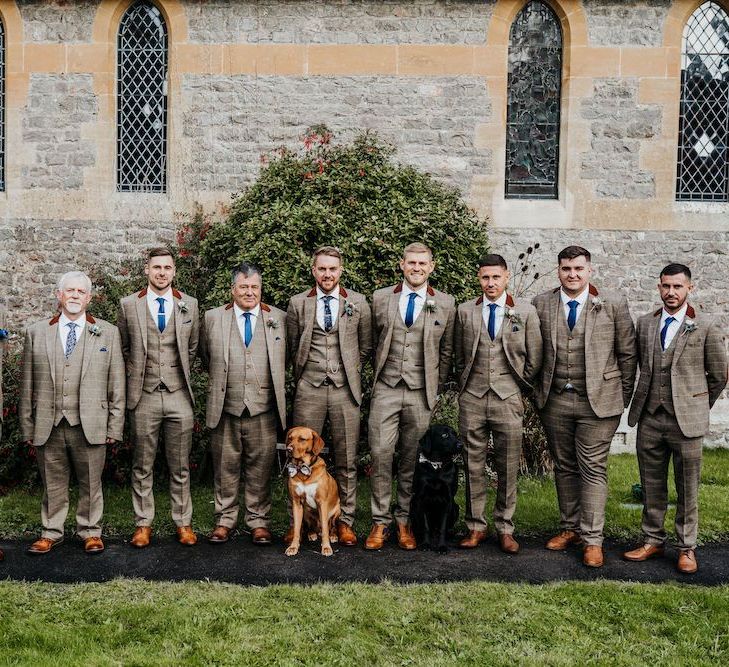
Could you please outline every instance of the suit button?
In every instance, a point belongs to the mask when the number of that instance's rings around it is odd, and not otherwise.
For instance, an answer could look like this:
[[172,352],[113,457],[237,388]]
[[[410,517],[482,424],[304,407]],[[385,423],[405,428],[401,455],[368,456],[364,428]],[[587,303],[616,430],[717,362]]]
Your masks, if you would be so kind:
[[406,343],[405,347],[410,347],[410,344],[408,343]]

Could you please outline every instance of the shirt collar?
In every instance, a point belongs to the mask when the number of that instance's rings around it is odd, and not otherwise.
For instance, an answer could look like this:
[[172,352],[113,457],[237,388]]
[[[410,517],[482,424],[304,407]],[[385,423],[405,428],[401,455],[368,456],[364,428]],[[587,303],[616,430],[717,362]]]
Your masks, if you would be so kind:
[[316,290],[317,296],[317,300],[321,300],[326,296],[331,296],[334,300],[339,301],[339,291],[338,287],[331,293],[327,295],[317,286]]
[[172,289],[171,287],[163,294],[159,295],[151,289],[148,288],[147,293],[147,297],[149,302],[153,304],[158,303],[157,299],[161,297],[161,298],[165,299],[166,302],[171,303],[173,299]]
[[678,311],[672,315],[667,312],[664,308],[661,315],[661,328],[665,323],[666,319],[669,317],[674,317],[677,324],[680,325],[683,321],[686,315],[688,307],[688,303],[684,303],[683,307]]
[[427,294],[428,284],[427,282],[417,290],[413,290],[404,280],[402,286],[402,292],[404,296],[409,296],[410,293],[415,293],[422,298],[425,299]]
[[241,318],[244,312],[250,312],[254,318],[258,318],[260,314],[260,304],[259,304],[249,311],[245,311],[238,306],[238,305],[234,303],[234,310],[237,319]]
[[561,300],[564,305],[568,304],[568,302],[574,300],[578,302],[580,306],[584,306],[589,296],[589,283],[585,288],[578,296],[572,297],[567,295],[561,287],[560,290],[560,294]]
[[66,332],[71,330],[67,327],[68,323],[73,322],[77,325],[78,329],[76,330],[79,332],[83,330],[86,323],[86,319],[85,315],[81,317],[76,320],[71,320],[63,313],[61,313],[59,319],[59,328],[65,328]]
[[501,308],[505,308],[507,298],[507,294],[505,290],[500,297],[495,301],[490,301],[484,294],[483,303],[483,309],[487,311],[489,304],[494,303]]

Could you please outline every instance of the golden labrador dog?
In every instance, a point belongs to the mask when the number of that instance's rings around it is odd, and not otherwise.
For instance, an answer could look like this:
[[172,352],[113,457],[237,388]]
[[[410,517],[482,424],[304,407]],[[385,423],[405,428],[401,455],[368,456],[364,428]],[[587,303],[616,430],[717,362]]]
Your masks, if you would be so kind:
[[327,471],[325,462],[319,456],[324,447],[324,441],[316,432],[309,428],[300,426],[291,428],[287,434],[286,447],[288,455],[287,470],[289,476],[288,489],[292,504],[294,524],[293,540],[285,552],[288,557],[298,553],[301,541],[302,527],[306,530],[309,540],[314,541],[320,536],[322,545],[321,550],[322,555],[329,556],[333,555],[332,543],[337,541],[336,521],[341,513],[339,496],[336,481]]

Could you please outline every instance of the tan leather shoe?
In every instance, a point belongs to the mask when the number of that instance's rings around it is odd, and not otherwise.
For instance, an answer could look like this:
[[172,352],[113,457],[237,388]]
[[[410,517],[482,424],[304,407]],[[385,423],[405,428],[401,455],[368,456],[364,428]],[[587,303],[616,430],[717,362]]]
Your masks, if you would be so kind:
[[197,542],[197,537],[191,526],[177,526],[177,533],[178,541],[181,545],[188,546],[194,546]]
[[468,549],[472,549],[476,547],[487,539],[488,531],[486,530],[482,531],[472,530],[468,535],[459,542],[459,548]]
[[142,548],[147,547],[150,543],[152,532],[152,528],[148,526],[138,526],[136,529],[130,541],[131,545],[137,548]]
[[583,564],[588,567],[595,568],[603,567],[604,559],[603,550],[601,546],[593,545],[585,545],[583,553]]
[[89,537],[84,540],[84,549],[87,554],[97,554],[103,552],[105,548],[102,538],[93,536],[95,537]]
[[217,525],[207,538],[209,543],[214,544],[221,544],[226,542],[229,540],[231,529],[227,527],[221,525]]
[[385,542],[389,537],[389,527],[383,524],[373,524],[372,528],[365,542],[364,547],[367,550],[378,550],[382,548]]
[[498,537],[499,541],[499,545],[502,552],[509,554],[515,554],[519,552],[520,548],[519,544],[514,538],[512,534],[504,533],[499,533]]
[[623,558],[628,561],[635,562],[642,562],[654,557],[663,556],[664,554],[664,547],[661,545],[655,545],[646,543],[635,549],[623,553]]
[[567,549],[571,545],[578,545],[582,543],[581,537],[576,531],[566,530],[559,533],[559,534],[553,537],[546,543],[545,548],[549,550],[562,551]]
[[694,574],[698,569],[698,565],[694,550],[692,548],[688,550],[682,550],[679,555],[677,563],[677,569],[680,573],[687,574]]
[[272,541],[272,536],[270,532],[267,528],[263,527],[259,527],[252,530],[252,540],[253,544],[261,546],[270,545]]
[[398,523],[397,526],[398,540],[398,544],[401,549],[408,550],[413,550],[417,548],[417,544],[411,529],[409,525]]
[[47,553],[56,547],[62,544],[64,540],[63,537],[54,540],[49,538],[45,538],[41,537],[28,547],[27,553],[35,555],[39,555]]
[[294,535],[294,529],[293,525],[290,525],[287,531],[283,537],[282,539],[283,539],[284,544],[289,545],[292,543]]
[[346,546],[355,546],[357,543],[357,537],[352,527],[341,521],[337,521],[337,530],[338,544]]

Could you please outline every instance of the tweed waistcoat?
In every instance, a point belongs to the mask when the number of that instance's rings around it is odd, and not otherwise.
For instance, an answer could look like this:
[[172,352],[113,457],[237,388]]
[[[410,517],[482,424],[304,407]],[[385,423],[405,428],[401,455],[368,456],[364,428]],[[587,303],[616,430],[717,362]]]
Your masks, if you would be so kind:
[[174,307],[168,318],[164,331],[160,332],[148,309],[146,318],[147,334],[147,352],[143,390],[148,393],[157,390],[160,384],[164,384],[171,393],[185,387],[185,378],[178,351],[175,330],[175,314]]
[[54,426],[58,426],[64,417],[71,426],[80,425],[79,399],[83,357],[88,334],[85,330],[79,334],[76,346],[69,359],[65,359],[65,353],[59,336],[55,348],[55,395]]
[[390,387],[395,387],[402,379],[410,390],[420,389],[425,386],[424,355],[424,329],[425,313],[424,308],[411,327],[407,328],[400,315],[396,313],[388,356],[379,377]]
[[557,327],[557,346],[553,385],[557,391],[562,391],[568,383],[581,395],[586,395],[585,333],[585,324],[587,317],[586,309],[591,306],[586,303],[572,331],[569,330],[563,308],[560,303]]
[[314,386],[319,387],[326,378],[330,379],[337,388],[342,387],[346,382],[346,378],[342,360],[338,331],[340,318],[338,317],[333,328],[327,333],[322,330],[317,322],[313,327],[309,355],[303,370],[301,377]]
[[504,319],[504,322],[497,333],[494,342],[490,338],[487,326],[481,316],[481,330],[479,342],[469,378],[464,390],[481,399],[491,389],[499,398],[505,399],[519,392],[519,388],[512,375],[503,345],[502,333],[504,326],[508,326],[508,320]]
[[674,336],[667,350],[662,351],[660,340],[660,329],[657,328],[654,342],[651,384],[646,404],[646,408],[650,414],[654,414],[659,407],[663,407],[668,414],[675,415],[672,396],[672,387],[671,370],[674,356],[675,344],[678,339],[678,335]]

